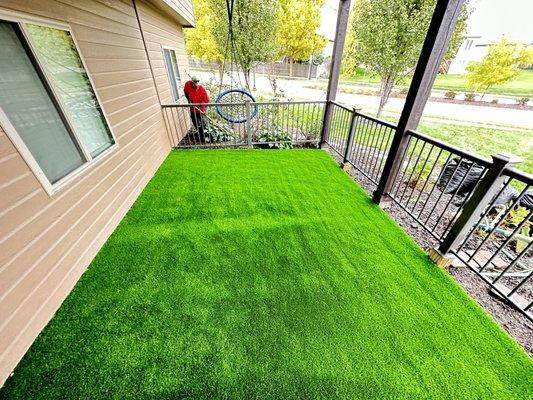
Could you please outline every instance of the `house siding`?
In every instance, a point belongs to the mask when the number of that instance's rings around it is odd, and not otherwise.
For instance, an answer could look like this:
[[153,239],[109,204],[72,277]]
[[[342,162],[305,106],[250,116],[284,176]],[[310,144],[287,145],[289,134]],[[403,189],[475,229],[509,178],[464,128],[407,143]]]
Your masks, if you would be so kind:
[[182,28],[176,29],[175,23],[167,17],[163,15],[152,5],[144,0],[136,0],[141,26],[142,27],[147,50],[154,76],[159,96],[162,104],[173,104],[171,91],[163,55],[162,46],[166,46],[175,49],[178,62],[178,67],[182,84],[188,79],[188,62],[186,53],[184,36]]
[[66,0],[21,2],[13,0],[0,0],[0,8],[69,23],[86,66],[118,144],[117,148],[92,165],[52,196],[48,195],[0,125],[0,384],[4,381],[72,289],[91,261],[169,152],[170,144],[158,97],[165,99],[170,93],[168,85],[161,77],[163,71],[158,70],[156,46],[163,44],[179,49],[180,69],[187,64],[181,27],[169,16],[159,15],[157,9],[142,0],[136,0],[140,15],[145,21],[148,51],[154,62],[154,77],[152,73],[132,1],[86,1]]

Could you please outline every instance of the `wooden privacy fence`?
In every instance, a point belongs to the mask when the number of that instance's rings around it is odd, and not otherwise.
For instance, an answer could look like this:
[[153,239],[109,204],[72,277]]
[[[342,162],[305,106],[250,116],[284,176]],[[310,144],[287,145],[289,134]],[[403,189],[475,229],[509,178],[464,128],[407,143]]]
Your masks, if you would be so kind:
[[[274,62],[270,63],[258,63],[251,71],[259,74],[272,75],[290,77],[308,78],[313,79],[317,77],[318,66],[313,63],[310,67],[309,64],[292,63],[292,75],[291,72],[291,65],[286,62]],[[215,70],[219,70],[221,66],[219,63],[190,58],[189,61],[189,67],[193,69]],[[238,70],[241,68],[233,64],[233,70]],[[231,69],[227,65],[226,70]]]

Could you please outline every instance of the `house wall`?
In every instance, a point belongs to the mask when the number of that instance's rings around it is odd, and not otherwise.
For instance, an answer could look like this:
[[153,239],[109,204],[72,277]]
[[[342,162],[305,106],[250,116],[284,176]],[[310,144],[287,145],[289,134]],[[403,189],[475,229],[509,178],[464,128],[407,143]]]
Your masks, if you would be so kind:
[[183,29],[180,27],[176,30],[176,24],[167,17],[163,15],[151,4],[144,0],[136,0],[137,7],[151,66],[153,71],[158,93],[162,104],[173,104],[172,96],[165,65],[162,50],[162,45],[175,49],[178,62],[178,67],[182,83],[185,83],[188,79],[188,62],[186,53]]
[[187,65],[181,27],[169,16],[158,15],[158,11],[141,0],[137,0],[138,10],[144,21],[150,54],[153,58],[156,89],[132,1],[104,0],[81,1],[73,0],[36,0],[30,1],[0,0],[0,8],[69,23],[106,115],[117,140],[119,146],[51,196],[47,194],[5,132],[6,128],[0,126],[0,384],[4,381],[68,294],[170,150],[170,142],[158,98],[158,92],[164,100],[169,94],[168,82],[164,80],[157,49],[162,44],[170,43],[179,49],[182,65]]

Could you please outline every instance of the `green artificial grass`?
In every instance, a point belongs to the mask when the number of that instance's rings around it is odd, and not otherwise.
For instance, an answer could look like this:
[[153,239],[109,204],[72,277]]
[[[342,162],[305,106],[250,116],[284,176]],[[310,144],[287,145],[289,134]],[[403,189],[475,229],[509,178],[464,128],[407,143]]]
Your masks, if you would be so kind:
[[431,264],[414,242],[321,150],[206,150],[172,152],[51,321],[35,342],[0,393],[1,399],[319,399],[394,399],[401,398],[532,399],[533,363],[518,345],[484,313],[446,273]]

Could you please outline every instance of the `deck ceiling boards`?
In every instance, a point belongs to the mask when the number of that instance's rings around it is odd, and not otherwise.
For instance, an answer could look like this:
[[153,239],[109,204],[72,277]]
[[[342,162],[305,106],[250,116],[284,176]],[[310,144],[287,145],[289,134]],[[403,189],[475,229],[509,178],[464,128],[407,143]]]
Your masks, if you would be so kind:
[[[68,23],[76,40],[79,50],[118,143],[118,148],[104,157],[51,197],[46,193],[0,125],[0,383],[2,383],[68,294],[92,259],[158,167],[170,149],[170,145],[158,98],[158,90],[163,91],[163,83],[156,89],[132,1],[82,0],[38,0],[23,2],[16,0],[2,0],[0,8],[24,15]],[[136,1],[149,27],[150,22],[162,26],[150,36],[149,46],[155,48],[170,41],[180,54],[181,65],[187,65],[181,28],[169,15],[142,0]],[[176,3],[187,11],[188,1]]]

